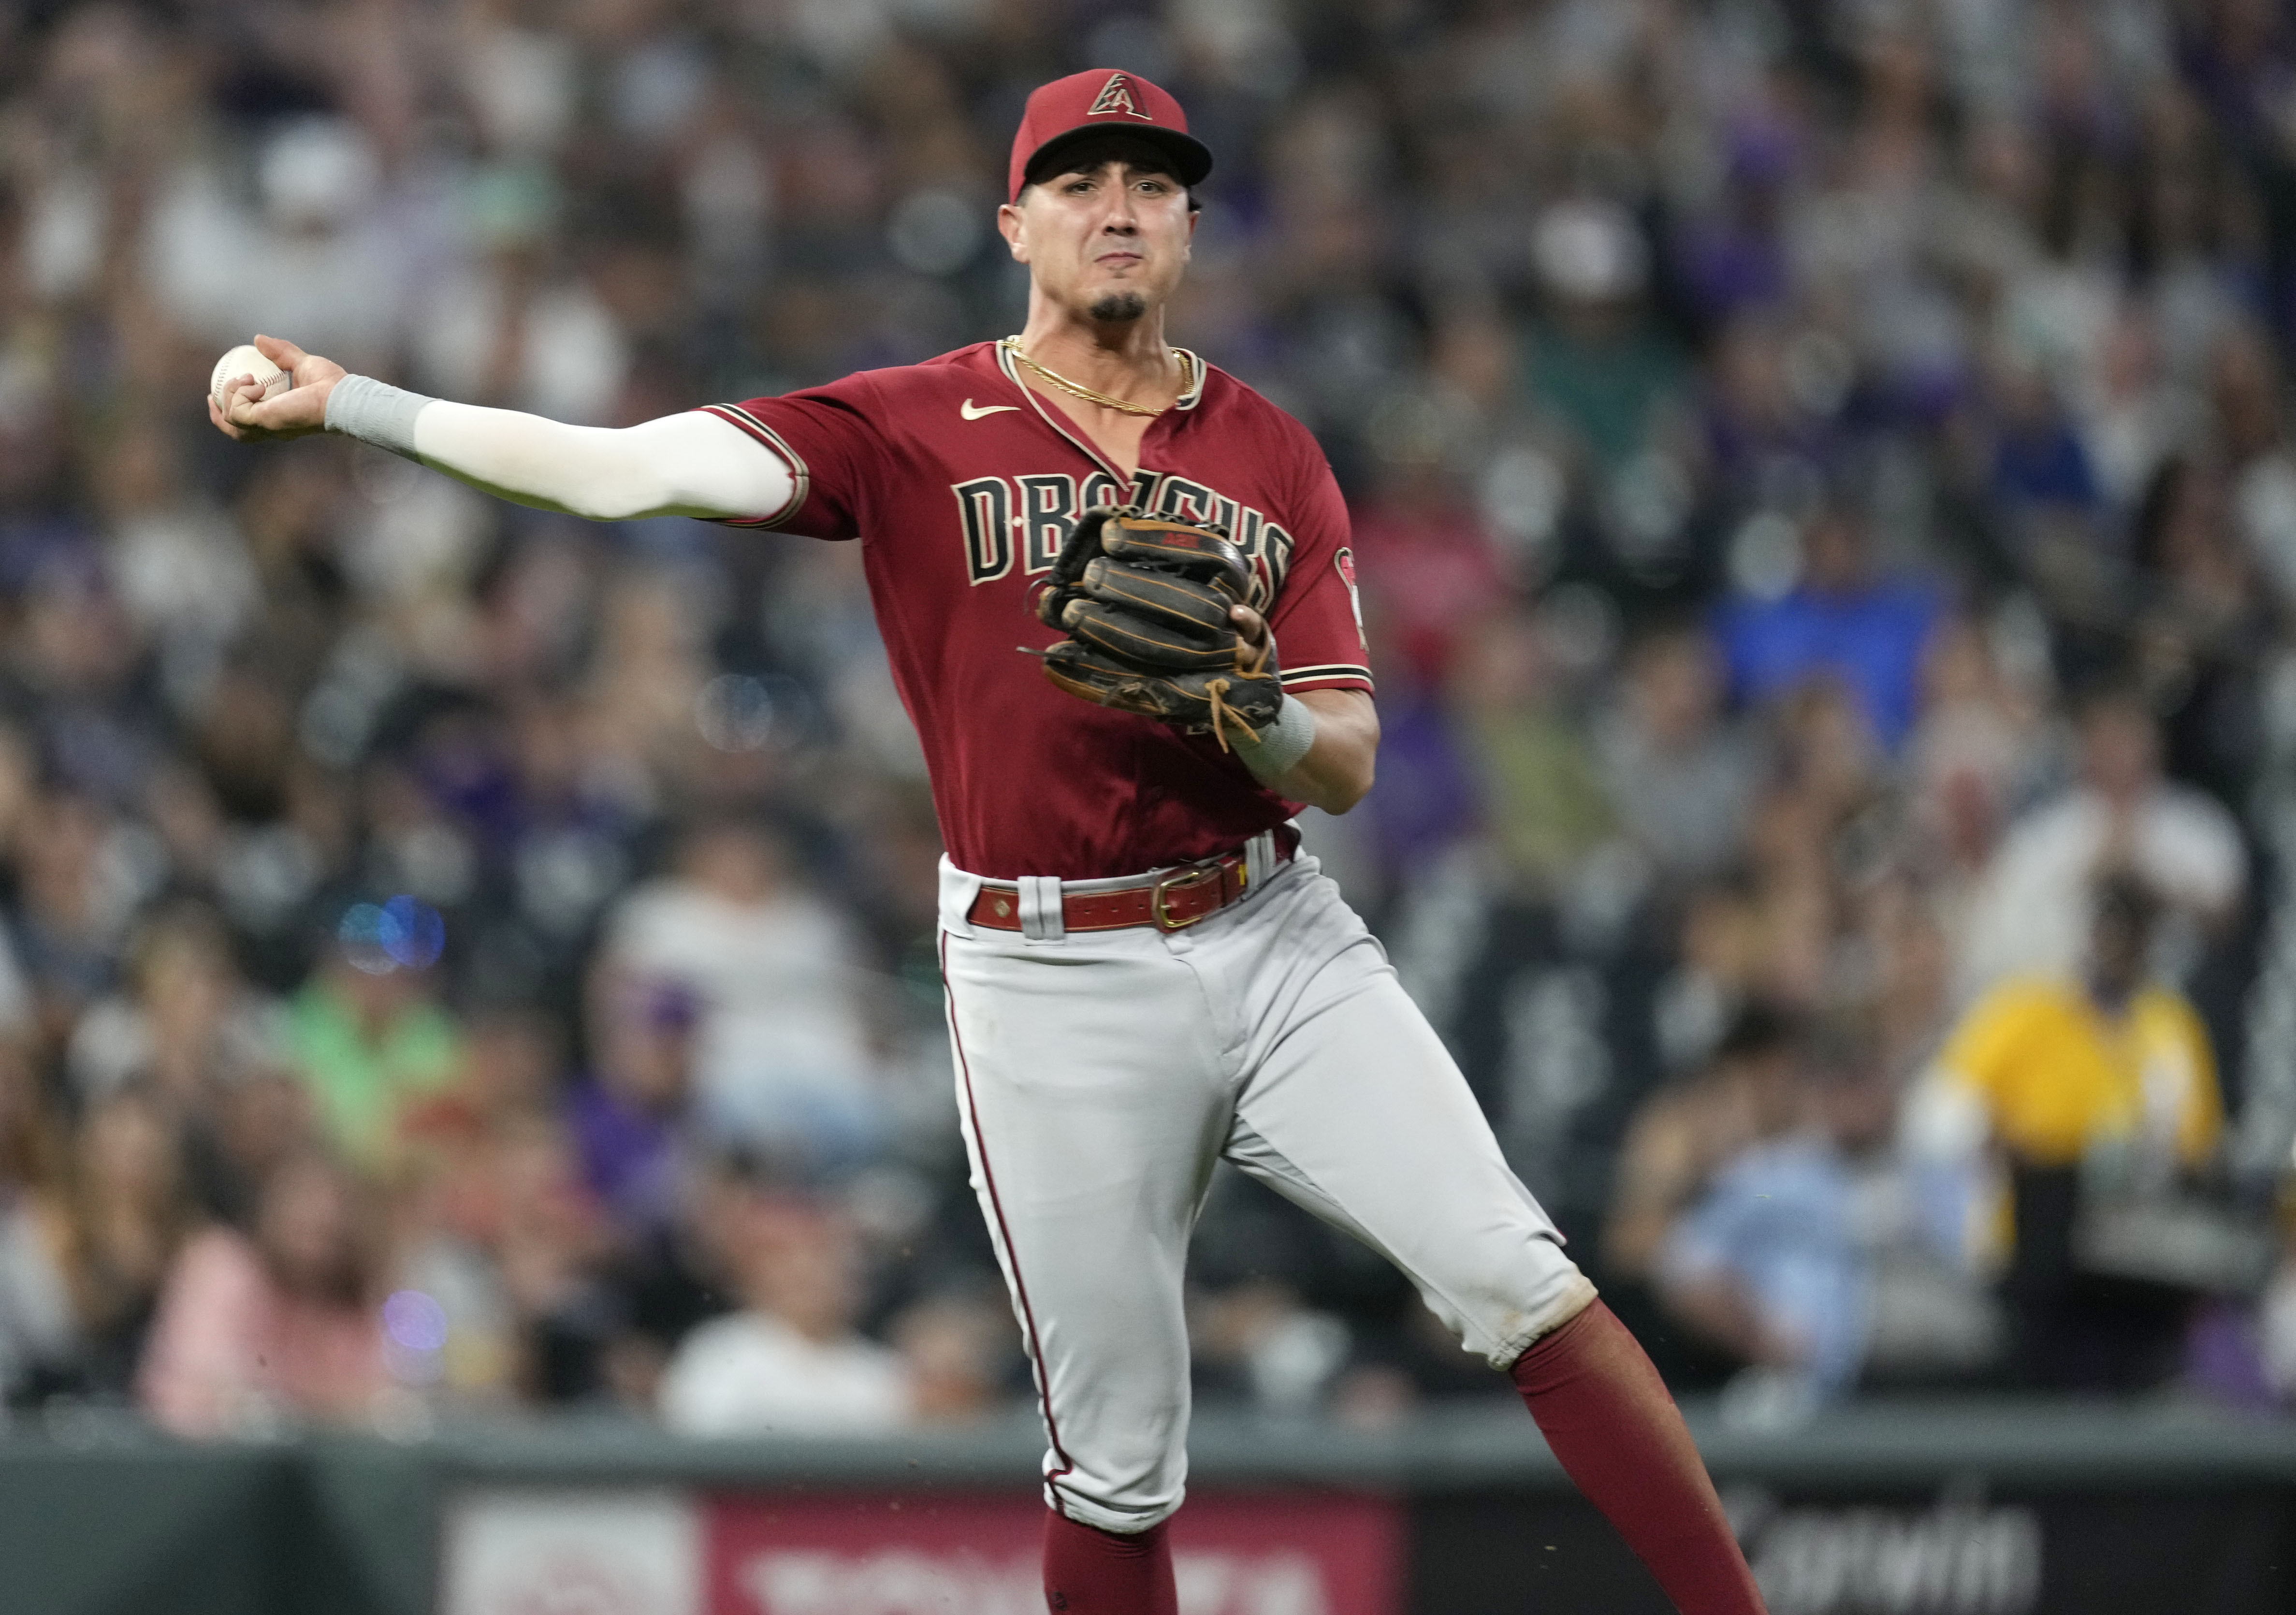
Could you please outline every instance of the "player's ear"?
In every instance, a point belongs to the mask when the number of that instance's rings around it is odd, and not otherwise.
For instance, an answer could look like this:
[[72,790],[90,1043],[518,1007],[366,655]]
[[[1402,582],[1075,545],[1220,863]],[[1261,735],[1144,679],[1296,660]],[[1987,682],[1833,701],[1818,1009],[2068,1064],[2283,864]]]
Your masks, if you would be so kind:
[[1029,261],[1025,235],[1025,222],[1021,208],[1017,205],[1009,203],[999,206],[997,216],[998,229],[1007,242],[1011,255],[1015,260],[1025,264]]

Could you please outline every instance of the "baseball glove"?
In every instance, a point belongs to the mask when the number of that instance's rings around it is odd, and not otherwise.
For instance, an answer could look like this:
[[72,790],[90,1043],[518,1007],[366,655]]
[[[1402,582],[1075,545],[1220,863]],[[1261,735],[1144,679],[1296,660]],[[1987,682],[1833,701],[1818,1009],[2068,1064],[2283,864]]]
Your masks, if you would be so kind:
[[1045,624],[1070,635],[1041,653],[1046,675],[1060,689],[1098,704],[1152,717],[1194,734],[1210,733],[1226,750],[1231,732],[1239,726],[1258,729],[1275,720],[1283,700],[1272,640],[1259,646],[1248,645],[1227,614],[1247,599],[1252,576],[1244,553],[1221,529],[1143,516],[1135,507],[1085,511],[1054,562],[1047,585],[1036,598],[1037,613]]

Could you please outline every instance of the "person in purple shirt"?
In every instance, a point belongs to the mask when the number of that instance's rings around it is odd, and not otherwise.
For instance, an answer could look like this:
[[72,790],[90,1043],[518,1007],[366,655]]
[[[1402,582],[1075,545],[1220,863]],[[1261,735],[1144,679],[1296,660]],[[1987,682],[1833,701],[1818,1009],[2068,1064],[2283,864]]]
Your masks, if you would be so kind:
[[1914,580],[1877,577],[1870,563],[1864,529],[1854,514],[1836,503],[1821,507],[1805,526],[1801,578],[1791,591],[1774,600],[1739,595],[1719,607],[1715,626],[1735,702],[1757,705],[1816,677],[1833,677],[1853,693],[1880,742],[1894,751],[1916,717],[1919,676],[1925,649],[1940,616],[1940,602],[1932,588]]
[[666,1231],[678,1216],[684,1133],[681,1122],[687,1105],[692,1034],[700,1007],[691,992],[674,984],[637,981],[611,974],[593,985],[592,1074],[577,1085],[567,1098],[567,1119],[580,1154],[586,1181],[626,1234],[641,1237]]

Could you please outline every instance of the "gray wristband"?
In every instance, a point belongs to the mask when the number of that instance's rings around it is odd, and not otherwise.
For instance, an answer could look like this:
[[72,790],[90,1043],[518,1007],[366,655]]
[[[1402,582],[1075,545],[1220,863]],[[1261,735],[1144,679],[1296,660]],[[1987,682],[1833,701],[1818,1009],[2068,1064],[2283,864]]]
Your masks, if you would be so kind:
[[1263,783],[1271,784],[1298,764],[1312,748],[1316,734],[1316,720],[1311,709],[1297,698],[1287,693],[1283,700],[1275,720],[1254,733],[1252,742],[1237,743],[1236,753],[1253,775]]
[[416,458],[414,444],[414,418],[433,398],[401,389],[362,375],[349,374],[340,379],[330,392],[324,422],[327,430],[348,436],[411,459]]

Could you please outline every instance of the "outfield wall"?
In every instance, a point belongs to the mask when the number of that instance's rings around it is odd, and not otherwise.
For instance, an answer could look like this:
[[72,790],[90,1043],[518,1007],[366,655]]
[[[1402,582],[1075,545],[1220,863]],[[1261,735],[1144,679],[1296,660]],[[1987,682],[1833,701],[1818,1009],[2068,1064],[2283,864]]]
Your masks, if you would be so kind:
[[[1036,1615],[1037,1437],[1029,1425],[882,1441],[691,1443],[613,1424],[460,1430],[407,1442],[341,1439],[218,1447],[166,1443],[126,1425],[83,1418],[0,1438],[0,1615]],[[1757,1437],[1693,1422],[1775,1615],[2283,1615],[2296,1605],[2296,1424],[2212,1412],[1988,1404],[1891,1405],[1842,1411],[1795,1433]],[[1444,1410],[1389,1437],[1218,1417],[1198,1422],[1191,1503],[1174,1532],[1184,1615],[1635,1615],[1668,1607],[1601,1521],[1578,1501],[1517,1406]]]

